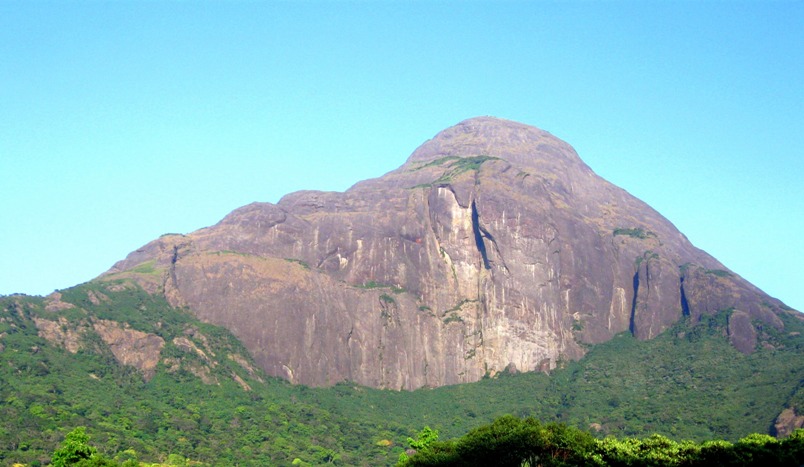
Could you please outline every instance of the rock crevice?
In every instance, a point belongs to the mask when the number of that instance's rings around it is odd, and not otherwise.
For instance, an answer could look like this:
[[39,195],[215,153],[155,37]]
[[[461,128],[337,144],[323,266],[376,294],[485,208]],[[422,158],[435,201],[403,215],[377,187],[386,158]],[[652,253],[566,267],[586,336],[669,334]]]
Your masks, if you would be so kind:
[[492,268],[489,261],[485,243],[485,238],[489,238],[491,241],[491,237],[485,232],[482,229],[479,222],[479,217],[476,203],[474,200],[471,204],[471,214],[472,228],[477,249],[480,254],[482,259],[483,267],[488,270]]

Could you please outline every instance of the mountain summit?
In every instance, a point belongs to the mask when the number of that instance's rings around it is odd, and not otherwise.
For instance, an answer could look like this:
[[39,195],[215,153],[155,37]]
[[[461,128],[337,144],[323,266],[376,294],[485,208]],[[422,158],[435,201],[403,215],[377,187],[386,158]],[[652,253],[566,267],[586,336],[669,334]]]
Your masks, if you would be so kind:
[[519,123],[491,117],[476,117],[462,122],[441,132],[437,136],[423,144],[410,157],[406,163],[431,161],[445,156],[455,156],[462,157],[466,154],[484,154],[504,159],[512,163],[522,165],[532,165],[538,161],[555,157],[567,163],[582,163],[569,145],[545,131]]
[[201,319],[231,329],[268,373],[307,385],[328,385],[347,380],[374,387],[405,389],[470,382],[501,371],[550,370],[561,359],[579,359],[589,347],[627,330],[639,339],[651,339],[685,316],[696,323],[701,316],[727,311],[729,340],[740,352],[749,353],[764,342],[760,327],[783,329],[780,315],[791,311],[694,246],[670,222],[646,204],[596,175],[568,144],[542,130],[511,121],[480,116],[444,130],[417,149],[401,167],[381,177],[358,183],[345,192],[301,191],[284,196],[277,204],[255,203],[236,209],[217,224],[186,235],[166,235],[146,245],[115,265],[103,278],[132,277],[152,293],[163,294],[174,306],[186,306]]

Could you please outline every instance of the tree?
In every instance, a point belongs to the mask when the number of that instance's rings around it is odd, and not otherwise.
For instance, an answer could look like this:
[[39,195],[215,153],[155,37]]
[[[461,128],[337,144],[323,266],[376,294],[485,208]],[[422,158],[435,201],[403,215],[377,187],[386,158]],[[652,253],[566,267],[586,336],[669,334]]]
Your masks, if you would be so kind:
[[409,445],[411,449],[418,451],[423,450],[431,446],[434,442],[438,440],[438,431],[432,429],[428,426],[425,426],[422,431],[417,434],[417,439],[408,438],[407,440]]
[[80,425],[67,434],[60,446],[53,454],[51,463],[55,467],[62,467],[75,464],[85,459],[89,459],[96,454],[97,450],[88,444],[89,437],[86,433],[86,428]]
[[[408,437],[407,441],[410,447],[414,452],[419,453],[428,449],[438,440],[438,431],[432,429],[428,426],[425,426],[422,431],[417,434],[417,438],[415,439]],[[410,460],[408,453],[404,452],[399,455],[398,464],[396,465],[407,465]]]

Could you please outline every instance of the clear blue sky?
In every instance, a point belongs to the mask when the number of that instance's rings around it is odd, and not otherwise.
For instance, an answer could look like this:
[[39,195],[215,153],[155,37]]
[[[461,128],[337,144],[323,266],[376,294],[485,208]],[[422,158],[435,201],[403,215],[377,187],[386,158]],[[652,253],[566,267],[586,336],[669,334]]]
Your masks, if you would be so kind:
[[94,278],[136,248],[166,232],[186,233],[215,223],[233,209],[253,201],[275,202],[284,194],[301,189],[343,190],[356,182],[397,168],[420,143],[467,117],[492,115],[538,126],[569,142],[596,172],[652,205],[702,248],[770,294],[804,311],[804,90],[804,2],[644,2],[456,2],[95,2],[3,1],[0,12],[0,293],[44,294]]

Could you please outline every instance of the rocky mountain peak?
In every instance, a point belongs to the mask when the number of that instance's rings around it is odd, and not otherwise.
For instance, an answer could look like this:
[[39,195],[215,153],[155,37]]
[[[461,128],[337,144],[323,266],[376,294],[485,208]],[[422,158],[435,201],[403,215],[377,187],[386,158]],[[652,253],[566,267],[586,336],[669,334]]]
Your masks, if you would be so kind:
[[691,244],[668,220],[644,203],[594,174],[567,143],[533,126],[481,116],[446,129],[419,147],[402,167],[379,178],[360,182],[344,193],[307,191],[288,194],[278,204],[256,203],[235,210],[217,225],[183,236],[163,236],[129,255],[104,277],[134,277],[150,291],[163,294],[174,306],[186,306],[201,319],[231,329],[267,373],[308,385],[328,385],[347,380],[375,387],[406,389],[470,382],[507,369],[547,371],[563,359],[581,358],[589,347],[626,331],[643,340],[655,337],[683,318],[699,322],[704,315],[725,314],[730,343],[746,354],[763,344],[764,329],[784,329],[780,315],[790,310]]
[[406,164],[429,162],[450,156],[461,157],[484,156],[497,157],[518,166],[534,166],[547,162],[561,162],[569,164],[583,164],[571,146],[548,132],[535,127],[512,121],[488,116],[482,116],[465,120],[440,132],[436,136],[419,147],[408,159]]

